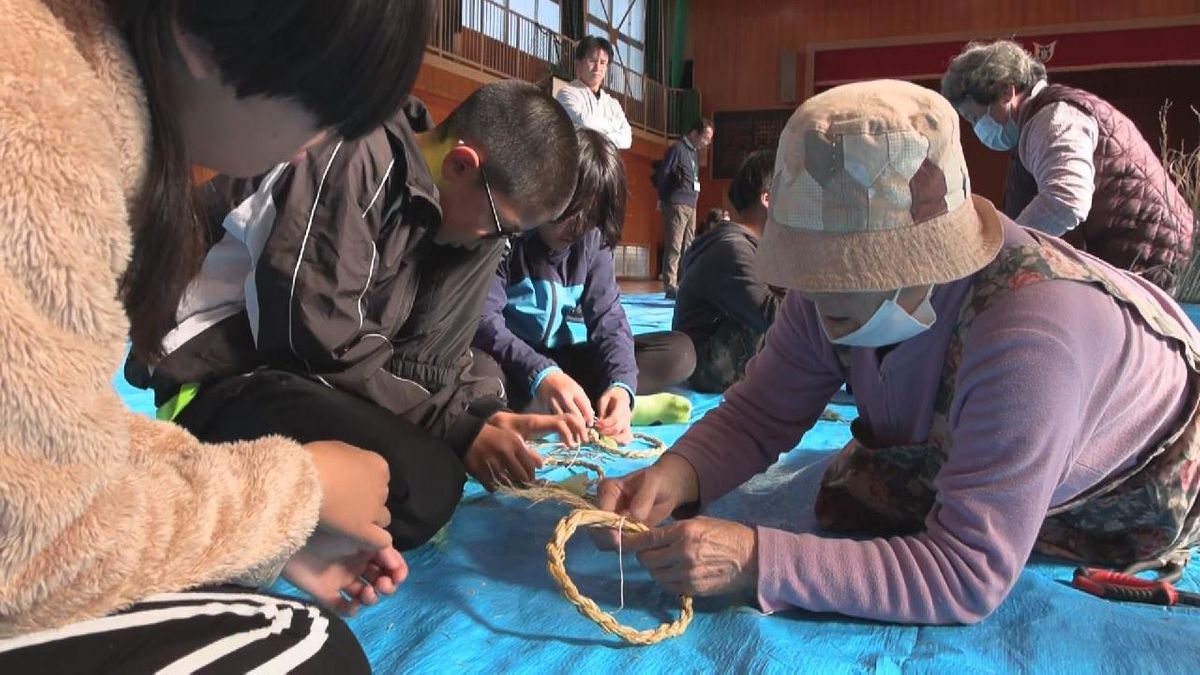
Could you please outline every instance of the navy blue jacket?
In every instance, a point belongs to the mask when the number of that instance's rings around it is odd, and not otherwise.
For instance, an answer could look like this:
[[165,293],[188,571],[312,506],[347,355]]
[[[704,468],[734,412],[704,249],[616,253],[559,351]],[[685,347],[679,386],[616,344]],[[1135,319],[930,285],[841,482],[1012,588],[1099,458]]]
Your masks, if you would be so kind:
[[675,142],[668,150],[664,158],[656,169],[655,180],[659,201],[664,203],[696,207],[698,200],[698,189],[699,173],[698,154],[696,148],[684,137]]
[[612,250],[603,246],[599,230],[591,229],[582,239],[563,252],[552,251],[534,231],[517,239],[500,264],[487,298],[473,345],[495,358],[510,377],[527,383],[532,393],[544,377],[557,366],[547,354],[550,350],[583,341],[573,336],[565,317],[575,306],[581,308],[587,330],[587,341],[594,344],[605,365],[611,384],[627,389],[632,397],[637,388],[637,372],[632,331],[622,307],[614,271]]

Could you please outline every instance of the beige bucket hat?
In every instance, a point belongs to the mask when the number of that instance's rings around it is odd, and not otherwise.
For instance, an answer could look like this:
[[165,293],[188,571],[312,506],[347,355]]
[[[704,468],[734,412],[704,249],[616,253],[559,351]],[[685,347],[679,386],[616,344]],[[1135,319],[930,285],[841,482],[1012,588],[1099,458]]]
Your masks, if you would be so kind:
[[969,276],[989,263],[998,253],[1003,240],[1002,224],[993,206],[983,198],[973,197],[960,142],[958,114],[938,92],[907,82],[884,80],[842,85],[809,99],[793,114],[781,136],[771,189],[768,219],[756,260],[756,273],[768,284],[810,292],[879,291],[948,282]]

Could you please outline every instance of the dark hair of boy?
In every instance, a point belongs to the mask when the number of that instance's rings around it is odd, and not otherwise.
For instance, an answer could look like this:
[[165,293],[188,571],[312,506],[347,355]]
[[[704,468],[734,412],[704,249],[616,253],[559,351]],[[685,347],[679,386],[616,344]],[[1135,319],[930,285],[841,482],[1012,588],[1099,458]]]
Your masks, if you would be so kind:
[[688,133],[704,134],[705,129],[714,127],[713,122],[705,117],[698,117],[688,129]]
[[728,215],[723,208],[711,208],[707,213],[703,221],[698,221],[695,236],[698,238],[710,231],[719,223],[728,219]]
[[728,188],[727,195],[731,206],[739,212],[744,212],[758,203],[760,196],[763,192],[769,192],[770,184],[773,174],[776,158],[776,153],[774,149],[755,151],[746,157]]
[[577,217],[580,222],[599,229],[604,244],[610,248],[615,247],[622,235],[627,199],[627,186],[625,170],[618,149],[605,135],[591,129],[581,128],[576,131],[579,148],[577,179],[573,196],[558,223]]
[[181,103],[170,89],[167,70],[177,57],[171,30],[178,28],[205,42],[226,83],[235,87],[239,96],[261,95],[295,99],[316,116],[319,125],[350,139],[362,136],[392,116],[408,95],[419,71],[435,9],[432,1],[390,2],[386,0],[222,0],[159,2],[144,0],[112,0],[108,8],[126,40],[146,89],[152,136],[144,190],[130,211],[133,228],[133,254],[120,283],[120,293],[130,320],[130,334],[135,354],[153,364],[161,356],[161,340],[172,325],[181,294],[199,270],[206,251],[205,231],[194,213],[189,159],[178,122]]
[[613,58],[613,46],[606,38],[589,35],[581,39],[576,46],[574,53],[574,57],[575,61],[580,61],[585,59],[597,50],[602,50],[611,62]]
[[561,105],[534,85],[516,80],[507,80],[479,88],[456,108],[437,129],[440,138],[454,137],[480,151],[490,189],[505,195],[522,209],[530,223],[552,222],[562,213],[570,198],[577,170],[578,145],[573,124]]

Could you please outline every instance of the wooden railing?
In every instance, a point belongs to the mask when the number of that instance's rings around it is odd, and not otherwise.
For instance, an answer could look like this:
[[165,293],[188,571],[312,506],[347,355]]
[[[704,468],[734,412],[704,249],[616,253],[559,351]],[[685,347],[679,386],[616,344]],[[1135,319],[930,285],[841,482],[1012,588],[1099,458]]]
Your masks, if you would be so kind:
[[[573,53],[576,41],[537,23],[491,0],[442,0],[439,15],[428,47],[429,51],[442,57],[502,78],[517,78],[533,82],[543,81],[551,75],[567,80],[573,79]],[[606,89],[621,102],[630,125],[654,134],[671,137],[680,135],[700,113],[700,94],[694,90],[671,88],[615,61],[609,65]]]

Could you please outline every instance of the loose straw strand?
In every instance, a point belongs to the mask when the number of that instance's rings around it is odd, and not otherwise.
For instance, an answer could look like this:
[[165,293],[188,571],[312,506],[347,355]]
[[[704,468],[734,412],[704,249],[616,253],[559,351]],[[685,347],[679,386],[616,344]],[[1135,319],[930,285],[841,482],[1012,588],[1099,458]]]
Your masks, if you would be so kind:
[[623,610],[625,605],[625,585],[623,565],[623,532],[626,521],[626,517],[622,516],[617,528],[617,548],[619,568],[619,587],[620,603],[617,612]]

